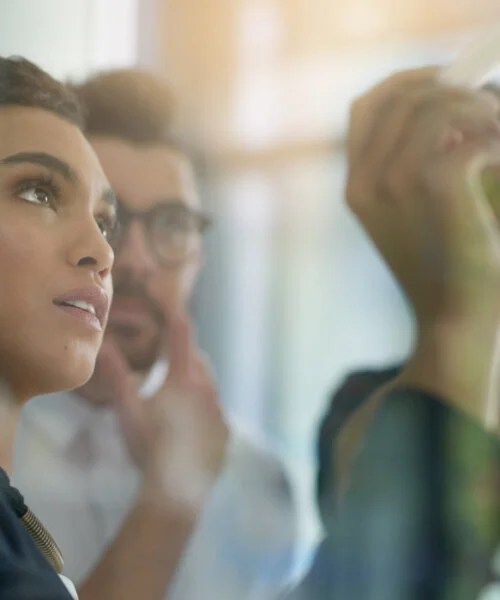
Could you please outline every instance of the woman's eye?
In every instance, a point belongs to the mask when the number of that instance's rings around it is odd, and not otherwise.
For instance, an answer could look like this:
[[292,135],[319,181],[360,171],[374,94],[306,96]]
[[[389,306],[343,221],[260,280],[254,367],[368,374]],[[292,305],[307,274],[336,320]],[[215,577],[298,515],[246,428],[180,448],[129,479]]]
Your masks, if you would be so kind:
[[29,202],[45,206],[51,205],[53,199],[53,195],[50,191],[43,187],[36,185],[24,188],[19,194],[22,199]]

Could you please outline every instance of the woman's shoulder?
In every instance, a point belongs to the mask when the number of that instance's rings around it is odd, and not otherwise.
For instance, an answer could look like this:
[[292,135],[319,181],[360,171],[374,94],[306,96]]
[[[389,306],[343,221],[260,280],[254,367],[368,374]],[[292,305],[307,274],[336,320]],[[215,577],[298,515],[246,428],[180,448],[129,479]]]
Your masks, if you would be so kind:
[[12,509],[4,493],[0,492],[0,597],[4,600],[43,600],[49,598],[53,600],[70,600],[67,590],[55,572],[42,555]]

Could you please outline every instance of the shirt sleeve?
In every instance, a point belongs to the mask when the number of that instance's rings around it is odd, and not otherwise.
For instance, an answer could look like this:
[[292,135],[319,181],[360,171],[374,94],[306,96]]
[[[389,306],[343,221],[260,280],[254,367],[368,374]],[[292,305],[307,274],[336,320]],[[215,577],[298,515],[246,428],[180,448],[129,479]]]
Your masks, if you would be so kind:
[[[241,484],[246,490],[246,500],[248,511],[241,512],[240,531],[241,538],[246,540],[253,556],[253,566],[256,576],[252,586],[252,596],[261,599],[276,598],[279,592],[294,578],[298,560],[297,535],[298,520],[295,499],[289,476],[281,460],[264,445],[255,444],[247,439],[240,447],[239,458],[236,462],[240,473],[235,475],[236,479],[242,476]],[[246,519],[244,513],[253,515],[252,519],[245,524]],[[245,532],[248,527],[252,529]]]

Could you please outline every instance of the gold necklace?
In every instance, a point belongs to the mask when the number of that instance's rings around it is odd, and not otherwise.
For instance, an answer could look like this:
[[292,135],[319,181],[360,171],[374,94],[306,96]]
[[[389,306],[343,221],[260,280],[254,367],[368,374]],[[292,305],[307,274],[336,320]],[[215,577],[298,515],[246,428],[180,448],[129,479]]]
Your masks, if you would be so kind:
[[0,489],[14,513],[19,519],[27,532],[38,549],[58,574],[62,573],[64,563],[61,551],[48,531],[32,511],[26,505],[23,497],[17,488],[11,486],[10,479],[4,469],[0,468]]
[[31,510],[27,508],[25,513],[20,519],[29,535],[35,544],[57,573],[61,574],[63,570],[64,564],[63,556],[60,549],[51,535],[45,527]]

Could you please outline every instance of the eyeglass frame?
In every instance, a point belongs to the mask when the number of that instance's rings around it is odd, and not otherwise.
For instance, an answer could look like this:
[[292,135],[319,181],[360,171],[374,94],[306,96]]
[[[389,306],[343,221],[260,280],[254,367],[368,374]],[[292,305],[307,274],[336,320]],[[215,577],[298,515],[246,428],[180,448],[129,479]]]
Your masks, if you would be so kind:
[[154,218],[163,211],[162,210],[175,208],[184,211],[190,218],[194,219],[197,233],[201,238],[213,225],[213,220],[211,216],[202,211],[193,210],[180,200],[165,201],[156,204],[147,210],[139,211],[130,210],[118,197],[117,202],[117,225],[110,241],[111,245],[116,253],[119,249],[131,225],[135,221],[140,222],[144,228],[146,233],[146,242],[152,255],[158,262],[161,266],[178,266],[188,262],[192,256],[193,252],[187,254],[183,257],[179,259],[167,259],[158,252],[155,247],[153,231]]

